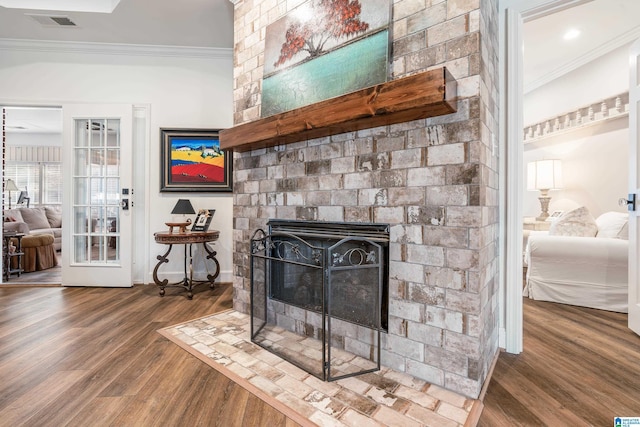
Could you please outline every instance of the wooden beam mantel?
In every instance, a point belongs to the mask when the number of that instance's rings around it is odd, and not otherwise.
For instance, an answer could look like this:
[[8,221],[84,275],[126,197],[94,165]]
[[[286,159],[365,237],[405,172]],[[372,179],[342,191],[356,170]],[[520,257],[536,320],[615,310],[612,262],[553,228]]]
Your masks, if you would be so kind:
[[219,134],[221,148],[245,151],[354,131],[453,113],[457,108],[456,99],[457,85],[455,80],[445,67],[394,80],[324,101],[223,130]]

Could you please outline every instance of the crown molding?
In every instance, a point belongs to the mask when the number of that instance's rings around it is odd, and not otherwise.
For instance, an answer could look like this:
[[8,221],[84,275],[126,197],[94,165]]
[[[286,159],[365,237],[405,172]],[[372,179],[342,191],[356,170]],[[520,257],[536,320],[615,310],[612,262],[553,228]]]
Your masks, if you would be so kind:
[[599,124],[629,116],[629,91],[609,97],[561,114],[525,126],[523,132],[523,142],[526,144],[533,143],[579,130]]
[[523,91],[526,94],[566,74],[577,69],[598,58],[616,49],[634,41],[640,37],[640,27],[637,27],[603,44],[570,62],[564,64],[552,71],[537,79],[531,81],[524,84]]
[[116,55],[146,56],[192,58],[209,59],[226,59],[233,58],[233,48],[225,48],[184,47],[178,46],[146,45],[78,42],[34,40],[14,39],[0,39],[0,50],[10,50],[34,52],[83,54]]
[[537,5],[531,5],[535,1],[525,0],[520,2],[523,6],[531,8],[523,11],[522,15],[524,22],[526,22],[544,17],[556,13],[590,2],[594,0],[556,0],[552,2],[547,1]]

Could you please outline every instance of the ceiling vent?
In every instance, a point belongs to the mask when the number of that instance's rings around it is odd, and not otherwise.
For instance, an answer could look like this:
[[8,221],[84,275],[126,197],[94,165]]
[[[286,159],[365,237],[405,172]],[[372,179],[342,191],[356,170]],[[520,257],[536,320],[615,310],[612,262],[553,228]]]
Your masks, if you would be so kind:
[[48,27],[64,27],[71,28],[78,26],[67,16],[55,15],[57,16],[38,14],[25,14],[35,20],[43,26]]

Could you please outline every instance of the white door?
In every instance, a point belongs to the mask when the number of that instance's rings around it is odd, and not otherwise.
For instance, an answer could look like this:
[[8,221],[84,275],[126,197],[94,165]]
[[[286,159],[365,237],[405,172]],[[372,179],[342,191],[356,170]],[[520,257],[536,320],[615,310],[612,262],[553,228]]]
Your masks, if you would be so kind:
[[62,252],[62,285],[67,286],[132,287],[132,213],[131,209],[132,131],[132,118],[133,110],[131,105],[78,105],[63,105],[63,156],[65,168],[63,172],[63,202],[64,206]]
[[635,201],[640,195],[640,175],[637,170],[640,163],[638,144],[640,136],[640,74],[640,39],[630,47],[630,76],[629,99],[629,133],[630,137],[629,146],[629,195],[626,199],[629,204],[629,304],[628,327],[640,336],[640,279],[638,268],[639,255],[637,246],[640,241],[640,221]]

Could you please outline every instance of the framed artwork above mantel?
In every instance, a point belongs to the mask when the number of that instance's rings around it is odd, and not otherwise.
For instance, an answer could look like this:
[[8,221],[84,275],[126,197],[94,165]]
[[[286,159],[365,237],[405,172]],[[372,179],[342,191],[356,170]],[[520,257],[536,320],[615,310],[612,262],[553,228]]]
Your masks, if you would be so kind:
[[161,158],[161,175],[160,192],[232,192],[232,151],[220,149],[219,129],[186,129],[160,128]]
[[261,96],[261,118],[267,117],[315,103],[387,81],[388,76],[390,45],[389,28],[391,19],[392,5],[390,0],[305,0],[278,20],[267,26],[265,34],[264,71]]

